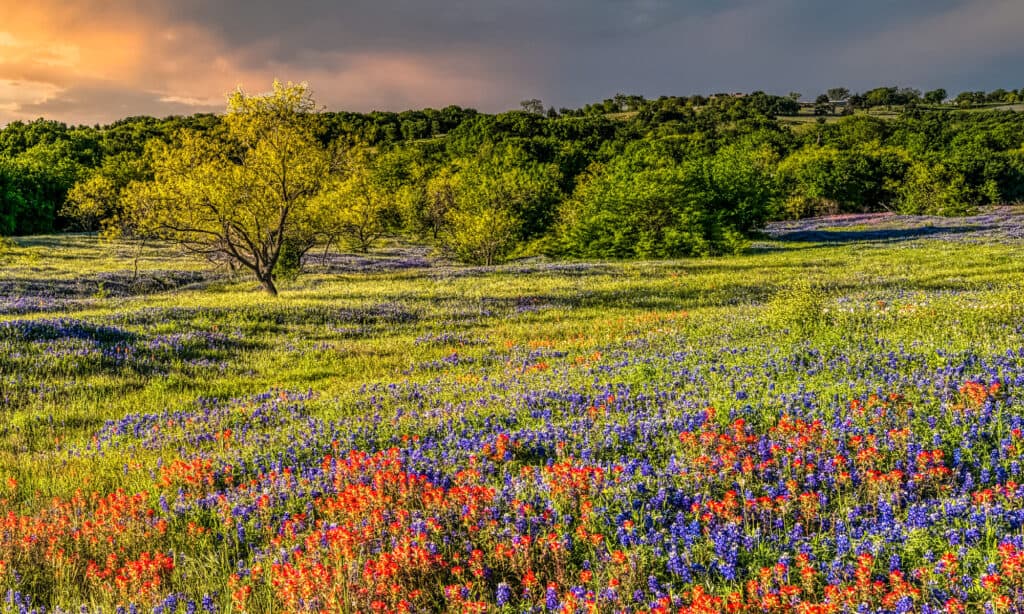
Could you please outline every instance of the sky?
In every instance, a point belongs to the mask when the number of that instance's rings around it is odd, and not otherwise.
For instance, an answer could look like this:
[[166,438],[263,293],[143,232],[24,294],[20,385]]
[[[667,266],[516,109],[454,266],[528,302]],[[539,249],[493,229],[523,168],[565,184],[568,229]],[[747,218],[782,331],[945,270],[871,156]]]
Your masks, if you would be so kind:
[[520,100],[538,98],[551,107],[576,107],[621,93],[654,96],[761,90],[782,94],[798,91],[811,98],[832,86],[859,91],[882,85],[912,86],[924,90],[943,87],[950,91],[1024,87],[1024,59],[1024,0],[0,0],[0,124],[43,117],[75,124],[105,123],[134,114],[162,116],[224,110],[226,95],[239,87],[252,94],[269,90],[273,80],[308,82],[319,105],[332,110],[400,110],[457,104],[491,112],[518,108]]

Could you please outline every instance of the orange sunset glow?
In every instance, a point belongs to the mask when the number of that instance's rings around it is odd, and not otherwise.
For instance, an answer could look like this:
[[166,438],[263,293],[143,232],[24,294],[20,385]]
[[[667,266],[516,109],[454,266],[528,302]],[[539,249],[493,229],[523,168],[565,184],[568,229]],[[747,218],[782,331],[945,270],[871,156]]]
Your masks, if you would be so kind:
[[148,114],[157,116],[223,110],[226,93],[238,87],[265,89],[276,76],[313,83],[319,100],[356,108],[440,106],[456,101],[486,106],[497,102],[486,86],[486,66],[471,57],[442,51],[424,54],[401,50],[366,50],[300,49],[290,58],[275,57],[280,41],[271,36],[229,45],[213,27],[181,17],[155,1],[146,11],[114,10],[115,2],[63,2],[45,0],[8,6],[4,20],[0,20],[0,124],[43,117],[77,123],[102,123],[131,115]]

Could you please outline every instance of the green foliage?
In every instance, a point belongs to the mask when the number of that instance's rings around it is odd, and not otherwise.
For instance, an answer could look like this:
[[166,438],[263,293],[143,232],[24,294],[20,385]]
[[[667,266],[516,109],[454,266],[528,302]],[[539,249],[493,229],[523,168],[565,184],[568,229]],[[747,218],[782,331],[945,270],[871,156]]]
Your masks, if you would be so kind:
[[999,182],[1002,192],[1002,197],[1006,202],[1015,203],[1020,203],[1024,202],[1024,150],[1016,150],[1003,153],[1005,165],[1002,170],[1002,176]]
[[863,181],[871,179],[861,166],[863,159],[827,146],[803,148],[790,156],[779,166],[779,173],[791,196],[786,211],[790,216],[823,213],[833,213],[861,206],[864,189]]
[[415,237],[431,239],[436,242],[450,226],[452,213],[456,210],[456,184],[455,169],[449,166],[440,170],[428,180],[420,198],[411,198],[406,201],[405,223]]
[[92,298],[101,300],[104,299],[109,298],[110,294],[106,287],[106,283],[102,281],[97,284],[97,290],[92,294]]
[[444,237],[444,244],[454,256],[463,262],[486,265],[501,263],[514,249],[521,231],[521,224],[508,207],[474,206],[467,204],[452,211],[450,225]]
[[648,152],[635,151],[602,167],[596,167],[577,189],[574,197],[561,207],[558,247],[561,253],[574,257],[603,258],[659,258],[709,254],[713,249],[704,231],[709,221],[698,200],[703,194],[703,173],[692,164],[680,165],[669,159],[659,159]]
[[365,253],[391,230],[397,226],[397,221],[404,201],[410,199],[412,187],[395,178],[390,174],[383,158],[379,158],[367,148],[356,148],[347,153],[343,175],[327,186],[317,199],[322,228],[327,234],[344,245]]
[[11,161],[0,159],[0,236],[14,234],[26,224],[22,220],[32,212],[22,186],[22,175]]
[[841,101],[847,99],[851,94],[850,90],[844,87],[829,88],[826,93],[826,98],[831,101]]
[[305,85],[283,85],[275,81],[273,93],[263,96],[251,96],[239,91],[230,96],[226,118],[227,138],[222,140],[193,131],[180,132],[174,144],[159,144],[153,158],[153,181],[131,183],[125,200],[135,233],[171,241],[199,254],[226,260],[249,269],[269,294],[277,294],[273,273],[285,242],[308,250],[322,231],[323,218],[315,205],[333,167],[329,152],[314,139],[310,112],[315,108]]
[[0,236],[0,264],[2,264],[11,254],[18,245],[13,240],[6,237]]
[[929,91],[924,94],[924,100],[930,104],[941,104],[947,98],[947,90],[940,88]]
[[[150,155],[137,155],[126,153],[120,153],[106,157],[100,166],[73,186],[68,192],[60,214],[73,221],[74,225],[83,230],[93,230],[102,229],[112,234],[119,234],[129,231],[128,225],[130,221],[126,218],[123,203],[123,191],[134,181],[142,181],[151,178]],[[147,149],[151,152],[155,143]]]
[[277,260],[274,266],[273,274],[275,280],[281,279],[290,281],[294,281],[298,277],[302,270],[303,264],[303,257],[310,247],[308,244],[303,244],[296,241],[288,234],[281,246]]
[[389,193],[390,202],[385,219],[388,231],[396,234],[404,232],[409,236],[421,240],[431,236],[436,239],[437,234],[429,196],[428,184],[436,170],[438,164],[427,147],[411,146],[398,147],[383,151],[373,160],[373,173],[374,181],[381,186],[382,190]]
[[519,243],[539,237],[550,224],[551,213],[561,196],[559,188],[560,177],[557,165],[536,163],[520,148],[513,146],[483,148],[476,156],[453,161],[448,177],[431,185],[428,197],[436,203],[434,210],[447,209],[448,222],[441,237],[442,244],[460,260],[480,264],[492,264],[503,261]]
[[898,205],[900,212],[912,214],[951,215],[965,215],[975,210],[963,177],[943,164],[914,163],[910,168],[900,189]]
[[0,153],[0,234],[33,234],[55,230],[56,214],[63,202],[65,195],[83,171],[68,141],[36,143],[13,157],[5,157]]
[[[776,174],[776,170],[780,157],[779,147],[773,142],[771,134],[755,134],[721,148],[704,164],[709,183],[711,199],[708,204],[719,232],[724,233],[718,242],[723,245],[722,253],[732,253],[737,251],[727,245],[763,226],[773,211],[781,193]],[[724,243],[725,235],[731,233],[733,237]]]
[[779,176],[789,197],[783,207],[784,217],[798,217],[831,213],[860,212],[884,209],[896,199],[896,190],[911,162],[906,151],[899,148],[880,146],[877,141],[870,141],[847,149],[840,149],[830,145],[825,146],[809,145],[798,150],[785,159],[778,167]]
[[[801,109],[798,95],[781,97],[764,93],[645,97],[623,94],[577,109],[545,110],[536,100],[525,109],[492,115],[454,106],[411,111],[359,113],[321,111],[305,91],[280,86],[271,97],[232,95],[226,114],[167,118],[129,117],[104,127],[71,127],[55,121],[13,122],[0,132],[0,235],[21,235],[66,230],[102,230],[106,235],[153,233],[248,269],[272,285],[274,255],[287,240],[305,248],[317,241],[365,251],[389,235],[445,247],[454,257],[478,263],[543,251],[553,254],[620,258],[718,254],[742,251],[752,233],[768,219],[833,213],[894,210],[957,216],[977,205],[1024,201],[1024,114],[947,105],[945,91],[889,86],[858,93],[835,87],[816,99],[821,123],[807,122],[811,109]],[[1019,91],[966,92],[957,97],[960,106],[1006,105],[1024,99]],[[200,224],[185,232],[154,221],[162,215]],[[273,190],[283,164],[295,164],[287,190]],[[273,230],[286,202],[285,232]],[[165,198],[188,204],[162,209]],[[831,118],[840,103],[846,117]],[[491,238],[471,229],[495,229]],[[350,151],[343,165],[336,152]]]
[[112,179],[100,173],[96,173],[85,180],[76,184],[68,193],[61,213],[66,216],[75,220],[80,229],[90,231],[98,229],[101,224],[116,224],[119,219],[120,189]]
[[724,148],[709,158],[677,159],[671,142],[653,143],[636,146],[606,165],[594,167],[571,199],[561,206],[556,251],[574,257],[605,258],[663,258],[738,252],[746,246],[745,235],[762,224],[771,211],[777,192],[771,173],[776,155],[770,146],[749,141]]

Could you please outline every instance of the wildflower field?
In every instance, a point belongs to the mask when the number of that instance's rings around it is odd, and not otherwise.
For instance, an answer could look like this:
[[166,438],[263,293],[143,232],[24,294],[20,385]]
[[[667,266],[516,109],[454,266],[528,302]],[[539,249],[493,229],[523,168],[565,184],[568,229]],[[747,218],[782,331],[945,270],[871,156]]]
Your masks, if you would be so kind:
[[718,259],[619,263],[525,261],[489,269],[451,266],[414,247],[392,247],[368,256],[311,254],[306,275],[282,284],[279,299],[160,245],[108,247],[87,236],[25,238],[0,253],[0,612],[663,612],[704,613],[1022,612],[1024,604],[1024,214],[1003,209],[973,218],[939,221],[880,216],[778,226],[744,256]]

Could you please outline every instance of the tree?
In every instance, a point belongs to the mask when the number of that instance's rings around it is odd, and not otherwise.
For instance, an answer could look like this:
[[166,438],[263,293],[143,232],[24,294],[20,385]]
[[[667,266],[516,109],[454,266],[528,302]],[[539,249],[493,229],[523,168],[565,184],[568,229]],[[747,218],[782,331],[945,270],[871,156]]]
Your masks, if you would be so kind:
[[455,183],[452,168],[445,168],[429,180],[426,187],[426,197],[423,202],[423,207],[418,213],[417,218],[419,226],[436,242],[450,223],[450,213],[455,210]]
[[612,112],[636,111],[643,106],[645,100],[643,96],[639,95],[629,95],[619,92],[611,99],[611,106],[606,100],[606,106],[610,106]]
[[985,97],[985,102],[990,103],[1002,103],[1007,102],[1008,94],[1009,94],[1005,89],[1001,88],[996,89],[987,93]]
[[947,90],[940,88],[928,91],[924,95],[924,100],[929,104],[937,105],[943,103],[947,97]]
[[834,111],[834,107],[830,100],[829,96],[825,94],[821,94],[815,99],[814,114],[817,116],[822,116],[830,114]]
[[381,209],[387,232],[399,229],[418,240],[431,239],[436,240],[441,229],[447,222],[444,205],[438,207],[430,190],[431,176],[436,169],[436,163],[422,144],[388,150],[373,157],[371,179],[376,188],[386,202]]
[[888,197],[884,184],[886,179],[880,169],[894,165],[888,159],[890,152],[868,151],[860,148],[840,149],[830,146],[808,146],[794,152],[779,164],[778,175],[788,195],[784,208],[786,214],[791,217],[801,217],[825,213],[858,212],[872,209],[879,201]]
[[[30,234],[48,232],[58,229],[57,214],[63,203],[67,193],[84,171],[69,140],[52,140],[43,138],[30,140],[35,143],[14,157],[0,156],[0,234]],[[29,128],[40,125],[45,122],[34,122]]]
[[522,110],[537,115],[543,115],[545,111],[543,102],[539,99],[534,98],[534,99],[525,100],[520,103]]
[[983,104],[985,100],[986,95],[984,91],[966,91],[958,94],[954,100],[957,105],[961,107],[969,107],[978,104]]
[[133,181],[144,180],[150,171],[145,156],[136,156],[126,152],[105,157],[101,166],[93,171],[89,176],[75,184],[68,193],[63,207],[60,213],[74,221],[81,229],[89,231],[104,229],[116,234],[123,232],[122,225],[128,222],[124,217],[122,191]]
[[971,203],[964,177],[942,164],[930,165],[922,161],[911,166],[899,191],[898,208],[901,213],[937,215],[965,215],[971,213],[974,209]]
[[20,179],[20,169],[8,159],[0,157],[0,236],[15,234],[20,228],[21,219],[30,211],[30,206]]
[[91,231],[97,230],[101,224],[111,224],[116,223],[117,211],[120,201],[120,189],[111,178],[100,173],[95,173],[87,179],[76,184],[69,192],[63,209],[60,213],[75,220],[82,230]]
[[173,143],[159,145],[154,155],[153,181],[135,182],[127,189],[126,207],[133,222],[135,232],[173,242],[193,252],[222,259],[251,271],[268,294],[277,295],[274,272],[284,244],[308,251],[322,230],[315,202],[333,168],[331,155],[314,137],[311,118],[316,108],[306,84],[283,84],[275,81],[271,94],[249,95],[239,89],[229,97],[225,123],[227,128],[224,140],[187,130],[180,132]]
[[828,89],[826,93],[829,100],[835,102],[846,100],[850,95],[850,90],[846,88],[840,87]]
[[484,148],[476,157],[456,160],[448,185],[432,186],[440,189],[437,198],[450,199],[449,221],[442,235],[443,244],[460,260],[477,264],[491,265],[503,261],[522,243],[538,237],[548,228],[555,204],[560,198],[559,182],[561,178],[556,165],[538,163],[516,146]]
[[451,226],[446,238],[446,244],[461,261],[489,266],[503,261],[516,245],[522,222],[515,217],[509,208],[499,207],[469,205],[454,210],[451,217]]
[[900,104],[908,106],[918,105],[922,97],[921,91],[915,88],[908,87],[904,87],[898,89],[894,104]]
[[386,178],[377,166],[378,159],[370,149],[362,147],[351,150],[345,157],[343,176],[328,186],[317,199],[322,215],[321,226],[332,236],[361,252],[366,252],[395,226],[404,197],[410,186],[402,185],[400,181],[390,185]]
[[897,87],[880,87],[868,91],[864,95],[865,100],[864,105],[869,108],[881,106],[888,106],[896,104],[895,98],[897,93]]
[[775,184],[771,177],[775,156],[771,148],[751,140],[725,147],[712,156],[686,155],[680,162],[668,142],[639,141],[605,165],[595,165],[579,184],[572,198],[561,205],[556,230],[557,250],[568,256],[592,258],[669,258],[737,252],[745,245],[745,236],[765,220],[775,200]]
[[716,251],[723,253],[736,252],[745,241],[737,244],[737,236],[741,239],[763,226],[776,207],[780,194],[780,187],[776,176],[780,156],[778,144],[772,142],[770,130],[763,133],[756,133],[721,148],[705,163],[705,176],[709,186],[706,206],[714,217],[715,222],[709,235]]

